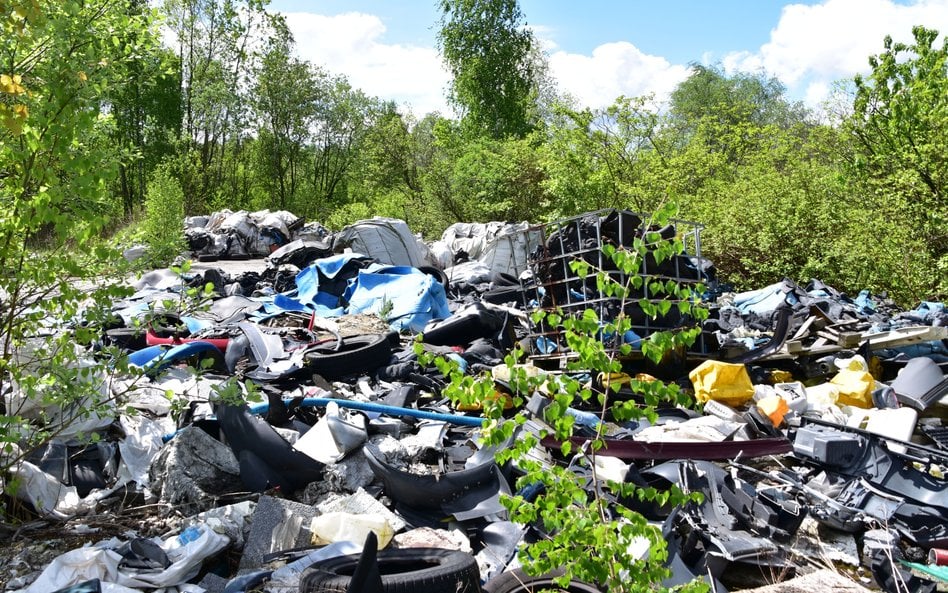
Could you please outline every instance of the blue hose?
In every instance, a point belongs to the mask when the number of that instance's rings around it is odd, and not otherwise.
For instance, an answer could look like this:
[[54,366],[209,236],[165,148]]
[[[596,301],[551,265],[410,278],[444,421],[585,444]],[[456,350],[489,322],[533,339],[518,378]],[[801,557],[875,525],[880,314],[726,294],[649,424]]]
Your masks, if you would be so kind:
[[[323,407],[331,403],[336,403],[339,407],[369,412],[375,412],[390,416],[404,416],[446,422],[461,426],[482,427],[487,420],[483,418],[431,412],[370,402],[363,402],[332,398],[304,398],[301,405],[305,407]],[[251,412],[257,414],[262,414],[268,411],[269,405],[265,403],[256,405],[250,408]]]
[[[394,416],[405,416],[422,419],[441,421],[457,425],[475,427],[482,427],[486,421],[486,418],[438,413],[368,402],[362,402],[332,398],[304,398],[301,405],[305,407],[323,407],[332,402],[336,403],[339,407],[369,412],[375,412],[383,415]],[[268,402],[249,407],[251,414],[261,415],[267,413],[269,406]],[[177,432],[165,434],[162,438],[162,442],[167,442],[174,438]]]

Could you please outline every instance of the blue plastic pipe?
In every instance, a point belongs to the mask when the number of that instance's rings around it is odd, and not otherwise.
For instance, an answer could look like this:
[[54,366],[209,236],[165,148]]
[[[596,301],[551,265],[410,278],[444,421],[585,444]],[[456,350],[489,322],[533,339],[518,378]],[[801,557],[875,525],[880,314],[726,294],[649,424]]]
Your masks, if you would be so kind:
[[[336,403],[339,407],[368,412],[373,412],[389,416],[406,416],[415,418],[447,422],[457,425],[476,427],[481,427],[486,422],[485,418],[431,412],[368,402],[362,402],[331,398],[304,398],[301,405],[305,407],[323,407],[332,402]],[[263,403],[250,406],[249,409],[252,414],[261,415],[267,413],[269,409],[269,403]],[[174,438],[177,432],[165,434],[162,438],[162,442],[167,442]]]
[[[432,412],[369,402],[363,402],[332,398],[304,398],[301,405],[305,407],[324,407],[330,403],[336,403],[339,407],[391,416],[404,416],[446,422],[463,426],[482,427],[487,420],[483,418]],[[250,407],[251,412],[255,414],[263,414],[267,412],[270,404],[264,403]]]

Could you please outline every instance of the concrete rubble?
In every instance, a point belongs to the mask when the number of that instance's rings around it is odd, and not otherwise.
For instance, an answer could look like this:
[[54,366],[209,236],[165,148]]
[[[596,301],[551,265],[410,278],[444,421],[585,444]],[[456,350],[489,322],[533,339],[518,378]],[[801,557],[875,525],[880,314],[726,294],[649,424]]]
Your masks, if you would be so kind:
[[[447,381],[436,366],[423,364],[412,347],[419,333],[425,350],[454,360],[466,374],[493,373],[499,391],[505,389],[503,357],[517,344],[530,353],[529,372],[556,377],[573,357],[561,329],[529,316],[538,309],[577,315],[590,308],[603,320],[625,314],[634,322],[627,334],[598,336],[624,363],[617,398],[635,399],[630,381],[650,376],[679,385],[696,403],[691,409],[661,403],[657,421],[619,422],[574,403],[578,446],[605,420],[607,443],[596,464],[600,474],[654,488],[703,492],[706,500],[676,509],[622,500],[662,529],[669,543],[672,583],[704,577],[716,592],[770,584],[754,591],[935,591],[939,572],[913,569],[948,548],[948,311],[943,303],[925,302],[905,311],[879,294],[846,295],[815,279],[803,286],[790,280],[741,293],[717,281],[713,264],[700,254],[700,225],[682,221],[652,229],[637,214],[613,209],[543,225],[501,223],[453,225],[433,244],[420,240],[403,221],[382,218],[359,222],[336,233],[285,212],[222,212],[186,220],[186,236],[197,264],[181,274],[159,269],[134,281],[134,294],[113,305],[113,325],[102,334],[99,352],[126,355],[133,371],[109,382],[119,404],[106,416],[26,457],[12,472],[25,484],[17,493],[32,519],[75,520],[116,512],[131,498],[170,519],[164,532],[127,532],[72,549],[40,566],[22,554],[0,570],[5,591],[317,591],[363,549],[383,568],[390,557],[467,555],[478,587],[495,593],[526,589],[496,588],[504,573],[517,569],[516,548],[538,532],[511,522],[499,498],[513,491],[518,468],[498,465],[478,444],[479,410],[456,407],[441,393]],[[711,312],[692,348],[656,363],[641,355],[641,343],[652,333],[696,324],[675,302],[655,316],[643,315],[639,301],[663,299],[654,281],[689,287]],[[622,283],[629,277],[603,257],[603,246],[626,247],[643,238],[683,242],[684,252],[667,259],[645,257],[638,272],[650,280],[627,302],[603,293],[593,271],[582,274],[571,262],[582,262]],[[210,284],[214,298],[197,306],[182,306],[185,290]],[[537,393],[527,404],[533,426],[543,426],[545,398]],[[535,455],[545,463],[557,463],[560,443],[547,438]],[[225,261],[250,259],[254,269],[229,274]],[[28,404],[6,394],[5,409]],[[79,437],[96,431],[98,446]]]

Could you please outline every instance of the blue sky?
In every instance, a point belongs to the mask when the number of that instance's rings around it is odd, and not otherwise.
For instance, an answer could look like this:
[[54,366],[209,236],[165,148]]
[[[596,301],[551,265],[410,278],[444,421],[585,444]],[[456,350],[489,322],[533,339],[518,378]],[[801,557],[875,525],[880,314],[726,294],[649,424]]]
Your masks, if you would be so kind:
[[[817,108],[829,97],[833,82],[867,70],[868,55],[880,52],[885,34],[908,41],[912,25],[918,24],[948,32],[948,0],[803,0],[796,2],[769,0],[521,0],[522,13],[547,52],[551,71],[560,88],[583,105],[593,107],[607,105],[619,95],[636,96],[652,93],[660,102],[688,73],[688,63],[721,64],[731,71],[767,72],[783,81],[792,97]],[[271,0],[270,9],[284,13],[296,37],[299,55],[331,71],[347,75],[354,85],[373,95],[401,102],[419,116],[433,109],[448,113],[443,94],[448,81],[435,47],[439,14],[435,0],[403,2],[376,0]]]

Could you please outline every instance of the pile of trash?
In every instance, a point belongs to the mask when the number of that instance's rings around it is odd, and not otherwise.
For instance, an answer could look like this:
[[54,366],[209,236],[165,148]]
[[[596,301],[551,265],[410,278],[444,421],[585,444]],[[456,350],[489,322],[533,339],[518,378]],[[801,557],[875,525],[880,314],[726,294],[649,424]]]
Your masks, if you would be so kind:
[[[116,404],[62,432],[16,467],[20,496],[37,515],[62,520],[106,511],[131,496],[179,518],[173,530],[153,538],[131,533],[67,552],[42,569],[14,575],[6,591],[362,591],[403,590],[515,592],[550,583],[551,576],[527,577],[518,566],[517,548],[541,532],[510,521],[500,497],[513,493],[519,467],[496,464],[493,449],[480,445],[480,410],[455,406],[442,395],[447,378],[415,350],[417,334],[424,351],[446,357],[467,374],[491,373],[500,392],[509,387],[504,357],[517,345],[532,354],[523,365],[529,375],[557,378],[573,356],[559,328],[530,320],[537,309],[577,314],[592,308],[602,320],[626,313],[633,323],[626,335],[599,338],[632,347],[620,374],[608,377],[617,398],[635,399],[630,383],[659,377],[694,395],[694,408],[661,405],[656,420],[618,421],[574,402],[575,452],[606,423],[607,445],[596,455],[598,476],[651,488],[703,493],[703,501],[674,507],[635,500],[618,500],[661,527],[669,548],[667,587],[702,577],[718,592],[741,586],[737,575],[762,582],[841,566],[885,591],[928,591],[948,578],[948,425],[948,314],[943,303],[926,302],[907,312],[867,290],[852,298],[816,280],[804,287],[790,281],[739,294],[716,282],[713,265],[700,254],[700,226],[682,221],[654,229],[632,212],[606,210],[546,225],[499,223],[453,225],[432,245],[421,241],[402,220],[371,219],[332,233],[284,214],[218,213],[186,222],[191,249],[204,258],[268,254],[257,270],[234,275],[199,264],[182,274],[158,269],[134,281],[134,294],[112,306],[115,322],[101,337],[100,352],[123,351],[133,371],[106,382]],[[697,323],[676,306],[655,317],[642,314],[639,299],[662,299],[655,284],[670,281],[693,288],[710,312],[693,347],[656,364],[640,354],[641,343],[653,333]],[[682,241],[686,251],[670,258],[644,257],[632,273],[614,266],[602,247],[629,248],[638,241]],[[575,260],[624,283],[633,273],[649,279],[632,298],[618,299]],[[548,395],[538,391],[527,400],[525,429],[542,434]],[[535,457],[548,464],[563,463],[559,442],[547,437]],[[183,298],[189,288],[211,285],[213,298],[203,302]],[[7,411],[27,408],[14,390],[4,396]],[[594,584],[574,583],[573,591],[598,591]],[[592,389],[604,379],[584,373]],[[99,433],[93,444],[78,435]]]

